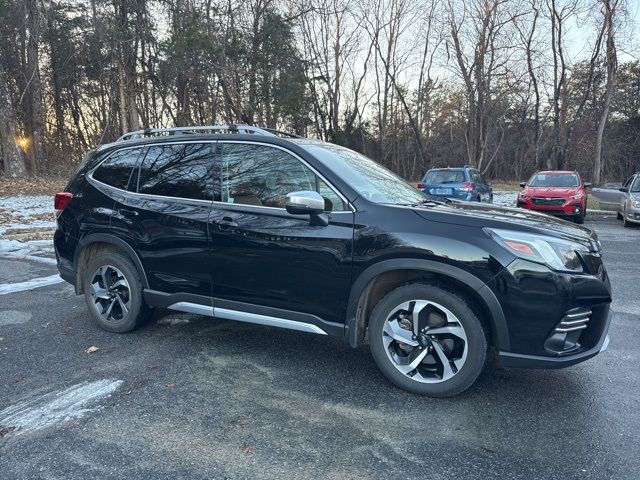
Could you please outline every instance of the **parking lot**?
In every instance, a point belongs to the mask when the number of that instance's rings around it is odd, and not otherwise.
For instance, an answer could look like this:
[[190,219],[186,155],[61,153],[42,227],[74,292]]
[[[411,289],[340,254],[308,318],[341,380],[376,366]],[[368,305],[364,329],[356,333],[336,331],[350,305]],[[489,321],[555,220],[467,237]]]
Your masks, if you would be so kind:
[[415,396],[390,385],[377,369],[366,346],[354,350],[338,339],[165,311],[157,313],[150,325],[127,335],[110,334],[90,324],[85,304],[66,283],[53,283],[30,290],[27,281],[56,277],[55,264],[36,258],[0,257],[0,476],[5,479],[64,478],[336,478],[546,478],[580,479],[637,478],[640,470],[640,291],[640,228],[626,229],[612,216],[588,218],[587,225],[599,233],[614,291],[609,349],[590,361],[560,371],[488,369],[471,389],[456,398],[434,399]]

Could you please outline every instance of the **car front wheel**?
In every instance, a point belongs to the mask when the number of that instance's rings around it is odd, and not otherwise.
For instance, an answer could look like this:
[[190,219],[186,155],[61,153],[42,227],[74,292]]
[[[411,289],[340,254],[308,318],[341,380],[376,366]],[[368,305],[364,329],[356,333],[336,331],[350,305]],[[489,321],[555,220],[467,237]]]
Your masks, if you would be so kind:
[[401,286],[393,290],[378,302],[371,315],[369,327],[369,343],[374,360],[384,375],[397,386],[414,393],[437,397],[445,397],[459,394],[473,384],[484,367],[487,353],[487,341],[482,324],[465,298],[457,293],[439,285],[427,283],[415,283]]

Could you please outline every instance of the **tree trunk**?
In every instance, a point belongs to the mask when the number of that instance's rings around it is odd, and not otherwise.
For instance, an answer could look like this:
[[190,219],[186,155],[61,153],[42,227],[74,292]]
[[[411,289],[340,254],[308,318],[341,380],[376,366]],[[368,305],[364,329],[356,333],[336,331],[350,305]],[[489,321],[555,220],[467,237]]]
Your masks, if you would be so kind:
[[598,125],[594,158],[594,168],[592,182],[597,185],[601,183],[602,167],[602,144],[604,131],[608,117],[617,74],[617,57],[613,27],[613,20],[618,2],[617,0],[603,0],[603,4],[605,11],[603,21],[607,30],[606,51],[606,61],[607,75],[603,105]]
[[31,131],[30,166],[31,174],[36,174],[36,168],[37,161],[46,163],[43,139],[43,128],[42,97],[41,82],[39,70],[39,48],[40,26],[40,15],[37,0],[26,0],[25,4],[27,11],[27,21],[29,28],[29,36],[27,44],[27,74],[28,80],[26,94],[29,103],[30,123]]
[[27,173],[23,156],[16,143],[16,128],[15,115],[11,104],[11,100],[6,75],[3,67],[0,63],[0,120],[0,157],[2,157],[4,168],[4,173],[7,177],[14,178],[26,177]]

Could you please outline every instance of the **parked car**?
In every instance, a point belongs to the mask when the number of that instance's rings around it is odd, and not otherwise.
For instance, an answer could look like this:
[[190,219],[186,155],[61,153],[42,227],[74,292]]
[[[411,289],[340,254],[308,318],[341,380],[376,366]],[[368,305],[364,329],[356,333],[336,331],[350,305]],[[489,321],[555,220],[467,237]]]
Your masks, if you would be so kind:
[[593,189],[593,195],[602,205],[609,208],[613,207],[617,212],[617,218],[623,220],[624,227],[630,227],[631,225],[640,223],[640,173],[636,173],[627,179],[627,180],[622,186],[616,185],[605,186]]
[[108,332],[128,332],[143,324],[156,307],[343,338],[354,348],[368,342],[374,360],[387,379],[410,392],[435,396],[457,395],[474,383],[494,349],[503,366],[557,368],[572,365],[595,356],[607,346],[611,296],[609,279],[601,258],[601,249],[596,233],[538,213],[474,203],[435,201],[375,162],[351,150],[317,140],[276,136],[272,131],[246,126],[216,126],[147,130],[131,133],[88,154],[64,191],[56,194],[57,227],[54,242],[59,272],[85,298],[92,320]]
[[542,171],[534,173],[527,183],[521,181],[520,185],[523,189],[519,194],[517,200],[517,207],[538,211],[572,220],[580,224],[584,223],[588,194],[587,189],[591,187],[591,182],[583,182],[578,172],[574,171]]
[[422,180],[418,185],[418,188],[431,197],[445,198],[466,201],[473,201],[493,203],[493,194],[491,182],[486,181],[480,172],[476,169],[466,167],[461,168],[436,168],[428,170]]

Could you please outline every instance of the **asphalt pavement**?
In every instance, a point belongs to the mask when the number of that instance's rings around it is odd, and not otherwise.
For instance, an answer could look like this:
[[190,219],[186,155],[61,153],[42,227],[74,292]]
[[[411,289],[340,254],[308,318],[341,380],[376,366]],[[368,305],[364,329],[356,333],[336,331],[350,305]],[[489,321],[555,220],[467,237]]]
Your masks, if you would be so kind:
[[[595,217],[586,222],[599,233],[614,292],[609,350],[582,364],[562,370],[525,370],[487,369],[472,388],[458,397],[443,400],[420,397],[395,388],[377,371],[367,346],[354,350],[338,339],[165,311],[157,312],[152,323],[128,335],[111,334],[91,325],[83,297],[75,296],[70,285],[61,283],[0,295],[0,479],[99,479],[242,479],[247,478],[374,479],[426,478],[441,479],[637,479],[640,472],[640,228],[626,229],[613,217]],[[55,266],[32,259],[1,259],[0,286],[55,275]]]

